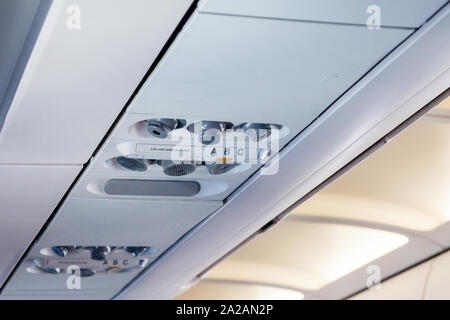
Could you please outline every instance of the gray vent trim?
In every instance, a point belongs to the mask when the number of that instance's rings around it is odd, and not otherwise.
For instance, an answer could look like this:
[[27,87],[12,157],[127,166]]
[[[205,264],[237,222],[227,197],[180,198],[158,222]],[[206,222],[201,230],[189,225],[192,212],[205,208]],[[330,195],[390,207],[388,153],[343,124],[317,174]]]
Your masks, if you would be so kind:
[[194,181],[154,180],[124,179],[108,179],[103,186],[103,191],[107,194],[111,195],[130,196],[161,196],[184,197],[190,197],[195,195],[199,192],[201,188],[199,183]]

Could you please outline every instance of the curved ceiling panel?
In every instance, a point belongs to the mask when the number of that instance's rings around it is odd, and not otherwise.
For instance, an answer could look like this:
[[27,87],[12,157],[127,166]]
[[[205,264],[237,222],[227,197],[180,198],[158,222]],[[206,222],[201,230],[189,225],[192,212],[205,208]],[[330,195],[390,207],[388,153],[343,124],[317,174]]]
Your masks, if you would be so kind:
[[212,270],[208,277],[210,279],[222,279],[263,282],[309,290],[317,290],[372,261],[408,243],[408,238],[402,235],[375,229],[346,225],[314,223],[300,221],[290,217],[268,232],[244,246],[236,253]]
[[448,300],[450,297],[450,293],[448,289],[450,285],[450,277],[448,277],[448,272],[450,265],[450,252],[448,251],[440,255],[400,274],[397,276],[381,283],[380,287],[376,290],[366,290],[350,298],[352,299],[359,300],[392,299],[396,300],[401,299],[424,299],[435,300],[444,299]]
[[[450,161],[450,149],[445,146],[450,145],[450,122],[427,121],[426,118],[411,126],[383,147],[293,211],[296,215],[308,215],[349,219],[390,225],[402,228],[420,231],[430,231],[450,221],[450,199],[448,195],[450,191],[450,169],[448,165]],[[441,105],[446,106],[450,100],[448,99]]]
[[199,299],[218,300],[257,300],[266,299],[269,297],[274,300],[300,300],[304,298],[303,294],[297,290],[281,287],[263,284],[259,283],[209,280],[205,280],[200,283],[184,294],[177,297],[180,300],[195,300]]

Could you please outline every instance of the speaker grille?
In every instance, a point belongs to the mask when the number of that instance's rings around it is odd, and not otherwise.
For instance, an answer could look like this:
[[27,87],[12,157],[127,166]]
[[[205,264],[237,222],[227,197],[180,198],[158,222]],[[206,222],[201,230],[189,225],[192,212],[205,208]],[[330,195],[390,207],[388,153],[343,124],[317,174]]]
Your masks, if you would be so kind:
[[115,159],[118,164],[122,167],[128,170],[140,172],[143,172],[147,170],[147,165],[145,161],[146,160],[138,159],[134,159],[121,156]]
[[200,183],[193,181],[181,181],[159,180],[149,180],[127,179],[111,179],[104,182],[103,191],[107,194],[112,195],[135,196],[167,196],[188,197],[196,195],[200,190]]
[[171,164],[164,168],[164,173],[170,176],[183,176],[191,173],[195,171],[196,167],[196,166],[192,164],[188,164],[183,163],[179,164]]

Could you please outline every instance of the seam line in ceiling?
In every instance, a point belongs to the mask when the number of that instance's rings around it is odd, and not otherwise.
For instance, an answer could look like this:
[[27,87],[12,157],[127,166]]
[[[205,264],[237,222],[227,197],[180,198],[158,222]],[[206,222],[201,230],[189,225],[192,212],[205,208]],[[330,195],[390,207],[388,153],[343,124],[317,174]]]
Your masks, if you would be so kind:
[[424,300],[425,300],[426,294],[428,287],[428,282],[430,278],[432,272],[433,266],[433,261],[431,261],[428,269],[427,272],[425,279],[425,281],[421,295],[421,299]]
[[[367,27],[366,24],[351,23],[345,22],[334,22],[317,20],[295,19],[290,18],[268,17],[264,16],[246,15],[240,14],[224,13],[220,13],[207,11],[203,11],[199,10],[197,13],[207,15],[224,16],[242,18],[252,19],[273,20],[279,21],[296,22],[307,23],[322,24],[335,25],[348,26]],[[384,25],[380,28],[398,29],[403,30],[415,30],[418,28],[410,27],[406,27],[394,26]]]

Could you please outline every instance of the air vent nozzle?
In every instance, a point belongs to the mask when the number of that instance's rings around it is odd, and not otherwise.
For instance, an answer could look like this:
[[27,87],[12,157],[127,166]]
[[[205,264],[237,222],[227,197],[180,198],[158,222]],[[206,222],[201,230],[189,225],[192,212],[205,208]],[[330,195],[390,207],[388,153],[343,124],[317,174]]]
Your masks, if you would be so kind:
[[175,129],[181,128],[186,125],[186,121],[182,119],[160,118],[145,120],[146,126],[147,124],[147,129],[148,133],[157,138],[163,139],[167,138],[169,132]]

